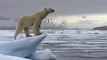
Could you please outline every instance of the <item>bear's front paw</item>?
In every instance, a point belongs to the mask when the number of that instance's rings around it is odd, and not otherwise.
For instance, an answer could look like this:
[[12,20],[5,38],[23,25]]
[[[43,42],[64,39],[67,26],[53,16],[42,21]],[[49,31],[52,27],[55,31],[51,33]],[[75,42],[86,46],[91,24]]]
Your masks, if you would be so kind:
[[32,37],[32,35],[29,35],[29,37]]
[[37,36],[43,34],[41,33],[36,33],[35,35]]
[[26,37],[32,37],[32,35],[26,35]]
[[40,36],[42,33],[39,33]]

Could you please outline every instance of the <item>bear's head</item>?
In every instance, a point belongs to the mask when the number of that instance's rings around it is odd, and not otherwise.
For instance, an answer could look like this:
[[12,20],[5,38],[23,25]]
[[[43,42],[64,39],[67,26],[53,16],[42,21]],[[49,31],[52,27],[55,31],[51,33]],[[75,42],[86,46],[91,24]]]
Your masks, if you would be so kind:
[[55,10],[51,8],[45,8],[43,9],[49,13],[53,13]]

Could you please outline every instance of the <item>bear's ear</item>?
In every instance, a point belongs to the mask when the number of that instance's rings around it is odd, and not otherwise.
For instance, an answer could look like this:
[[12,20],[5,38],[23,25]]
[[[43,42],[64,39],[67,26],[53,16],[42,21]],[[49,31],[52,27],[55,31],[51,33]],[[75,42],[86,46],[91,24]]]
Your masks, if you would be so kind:
[[46,10],[46,8],[43,9]]

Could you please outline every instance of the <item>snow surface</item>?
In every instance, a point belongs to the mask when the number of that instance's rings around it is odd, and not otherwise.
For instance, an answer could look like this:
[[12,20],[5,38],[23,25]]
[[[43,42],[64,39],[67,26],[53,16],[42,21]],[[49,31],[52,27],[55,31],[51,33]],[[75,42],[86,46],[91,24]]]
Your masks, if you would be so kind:
[[[36,47],[41,43],[46,36],[46,34],[41,34],[41,35],[34,37],[36,36],[31,37],[18,39],[13,41],[2,41],[4,40],[0,41],[0,54],[2,54],[4,55],[0,55],[1,56],[0,59],[0,60],[4,60],[2,59],[7,60],[5,59],[12,60],[17,60],[14,58],[17,58],[19,60],[26,60],[24,58],[38,59],[45,59],[50,60],[48,59],[53,59],[53,55],[54,56],[49,49],[48,49],[41,51],[37,51]],[[34,53],[35,52],[37,53]],[[7,56],[8,55],[10,56]],[[14,57],[15,56],[17,57]],[[32,58],[31,57],[32,55]],[[21,57],[23,58],[20,58]]]
[[55,60],[56,56],[52,54],[50,50],[48,49],[43,50],[35,51],[31,56],[32,59],[35,60],[39,59],[40,60],[45,60],[43,59],[50,60]]
[[0,60],[30,60],[32,59],[28,59],[19,57],[7,55],[0,54]]
[[[36,45],[37,47],[39,43],[40,44],[42,40],[46,37],[46,34],[42,34],[42,35],[36,37],[32,37],[20,39],[9,42],[4,43],[0,43],[0,53],[3,54],[9,55],[22,57],[26,57],[33,53],[36,49]],[[1,40],[1,42],[2,42],[2,41]]]

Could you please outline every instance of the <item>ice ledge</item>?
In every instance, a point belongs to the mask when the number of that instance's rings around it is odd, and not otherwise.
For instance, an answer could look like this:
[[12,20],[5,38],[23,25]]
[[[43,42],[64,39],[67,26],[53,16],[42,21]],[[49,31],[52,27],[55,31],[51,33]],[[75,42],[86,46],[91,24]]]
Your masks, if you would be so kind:
[[4,43],[3,41],[3,44],[1,40],[0,47],[0,54],[10,55],[13,56],[24,57],[28,56],[34,52],[35,50],[36,52],[36,47],[39,46],[37,45],[41,43],[42,40],[43,42],[43,40],[46,36],[48,34],[42,34],[40,35],[35,37],[34,35],[34,37],[30,37],[16,40],[10,42],[6,42]]

